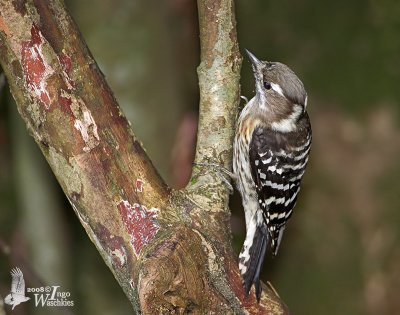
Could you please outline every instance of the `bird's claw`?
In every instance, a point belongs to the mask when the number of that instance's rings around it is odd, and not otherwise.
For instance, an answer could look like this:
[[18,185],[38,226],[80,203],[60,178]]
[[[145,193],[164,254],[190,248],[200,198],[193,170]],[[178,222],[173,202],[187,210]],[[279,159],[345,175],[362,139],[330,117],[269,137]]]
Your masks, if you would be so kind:
[[234,190],[234,189],[231,183],[229,179],[231,179],[235,181],[236,179],[236,175],[224,167],[216,163],[194,163],[194,165],[199,166],[204,166],[212,168],[216,173],[217,177],[224,183],[228,190],[230,194],[233,194]]
[[242,95],[239,97],[244,100],[246,103],[246,104],[249,103],[249,102],[248,98]]

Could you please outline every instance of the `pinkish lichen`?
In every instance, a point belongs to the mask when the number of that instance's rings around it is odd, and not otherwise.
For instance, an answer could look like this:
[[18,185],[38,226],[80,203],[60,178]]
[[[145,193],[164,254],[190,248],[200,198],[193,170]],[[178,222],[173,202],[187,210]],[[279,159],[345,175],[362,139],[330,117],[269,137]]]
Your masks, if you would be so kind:
[[70,73],[72,69],[72,60],[68,55],[63,52],[58,56],[57,56],[62,70],[63,72],[64,81],[69,89],[73,89],[75,85],[71,78],[70,77]]
[[144,182],[143,180],[139,179],[137,179],[135,185],[135,191],[138,192],[143,192]]
[[51,105],[51,100],[49,92],[47,89],[47,81],[54,71],[50,64],[47,63],[46,58],[44,58],[43,47],[44,39],[38,27],[33,23],[31,30],[31,40],[24,42],[21,49],[21,55],[22,65],[28,88],[34,98],[38,98],[45,107],[46,110],[49,110]]
[[120,202],[117,206],[118,209],[122,218],[123,223],[127,232],[128,232],[131,237],[131,244],[133,245],[134,251],[137,256],[140,254],[142,248],[150,242],[156,235],[160,228],[156,218],[158,211],[156,208],[148,209],[144,206],[136,203],[132,205],[126,200]]
[[67,74],[69,74],[71,70],[72,66],[72,62],[71,58],[64,53],[62,52],[58,57],[60,63],[63,71]]
[[68,94],[63,90],[61,90],[59,95],[58,99],[60,106],[61,110],[66,113],[72,116],[73,114],[71,110],[71,106],[72,102],[70,98],[65,96]]

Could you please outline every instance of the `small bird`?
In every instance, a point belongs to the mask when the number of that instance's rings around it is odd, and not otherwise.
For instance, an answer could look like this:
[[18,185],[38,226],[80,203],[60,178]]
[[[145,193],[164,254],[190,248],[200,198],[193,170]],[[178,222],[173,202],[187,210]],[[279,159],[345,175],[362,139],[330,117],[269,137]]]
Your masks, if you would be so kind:
[[25,283],[22,272],[17,266],[16,268],[12,269],[11,272],[12,280],[11,289],[11,293],[6,296],[4,300],[5,304],[12,305],[12,311],[15,307],[15,306],[20,304],[20,303],[28,301],[30,298],[25,296]]
[[241,196],[245,214],[246,226],[246,237],[239,258],[239,268],[244,281],[244,289],[247,297],[254,282],[258,302],[261,295],[260,274],[267,249],[271,249],[273,256],[277,254],[282,238],[286,223],[292,214],[300,188],[301,181],[308,161],[311,144],[312,131],[308,115],[306,111],[307,103],[307,94],[303,84],[293,71],[287,66],[278,62],[259,61],[250,51],[246,51],[252,64],[255,80],[255,87],[256,95],[244,106],[237,123],[234,144],[233,171],[236,178],[236,184]]

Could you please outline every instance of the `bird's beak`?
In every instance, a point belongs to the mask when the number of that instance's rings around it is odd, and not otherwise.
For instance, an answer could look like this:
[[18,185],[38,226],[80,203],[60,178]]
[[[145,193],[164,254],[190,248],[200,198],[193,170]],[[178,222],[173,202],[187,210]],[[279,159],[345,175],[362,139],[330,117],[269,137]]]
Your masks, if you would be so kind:
[[263,63],[253,54],[249,51],[246,48],[245,50],[252,64],[253,72],[254,73],[256,90],[257,95],[263,95],[263,75],[262,71],[263,67]]
[[260,69],[262,65],[262,62],[253,54],[250,51],[246,49],[245,50],[252,64],[253,68],[253,69],[256,73],[256,70]]

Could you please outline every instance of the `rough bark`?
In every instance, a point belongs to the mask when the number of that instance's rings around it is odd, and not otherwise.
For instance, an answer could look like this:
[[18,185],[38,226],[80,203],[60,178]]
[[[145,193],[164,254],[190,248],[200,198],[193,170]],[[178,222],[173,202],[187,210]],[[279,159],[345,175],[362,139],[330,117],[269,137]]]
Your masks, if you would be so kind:
[[[20,114],[42,151],[86,231],[138,313],[149,314],[159,313],[232,314],[288,314],[287,309],[273,291],[266,286],[260,304],[255,301],[254,293],[245,299],[235,256],[232,250],[229,224],[228,193],[221,181],[211,169],[195,167],[189,186],[183,191],[173,191],[164,183],[132,131],[104,78],[61,0],[0,0],[0,62],[5,72]],[[239,75],[241,60],[237,43],[233,0],[198,1],[201,37],[201,63],[198,69],[201,95],[200,116],[196,161],[216,163],[228,167],[231,163],[233,131],[239,98]]]

